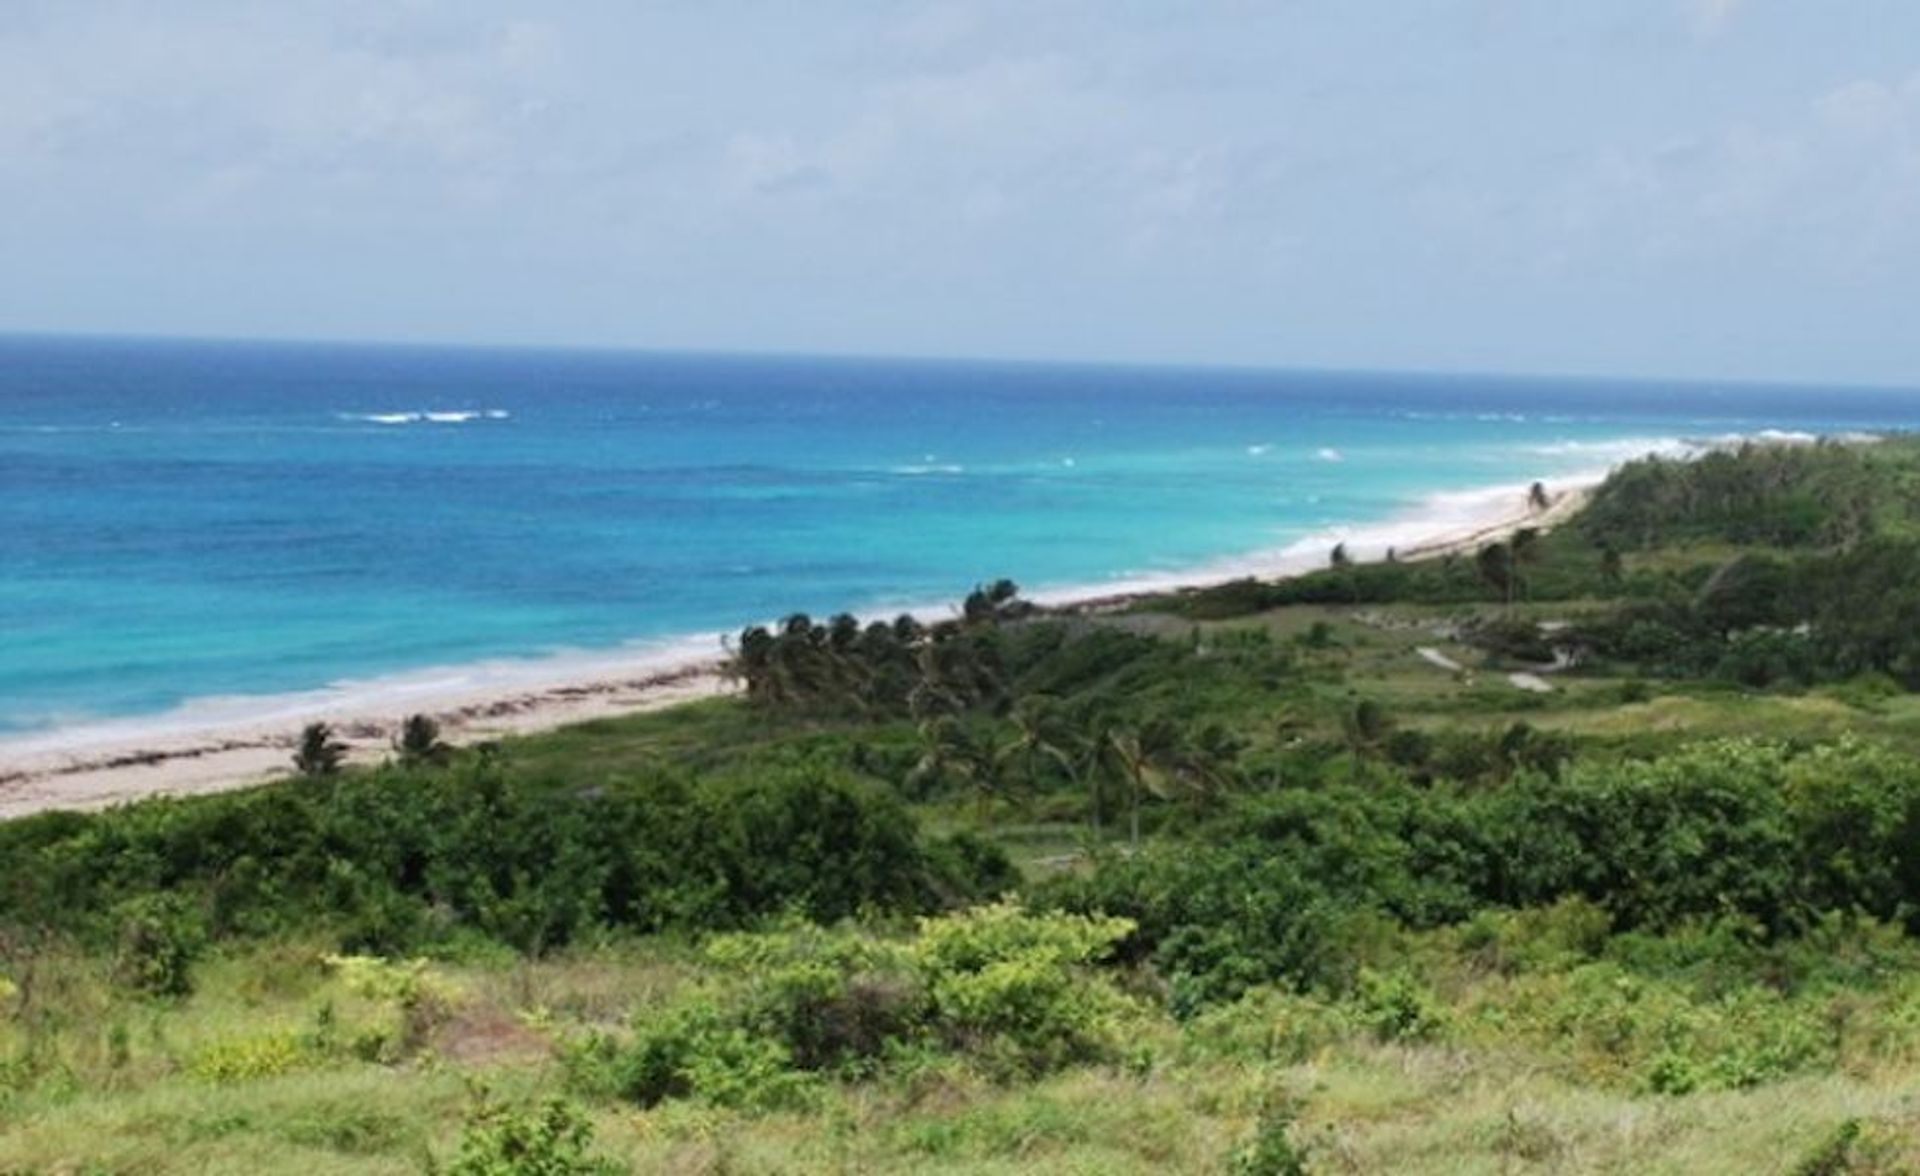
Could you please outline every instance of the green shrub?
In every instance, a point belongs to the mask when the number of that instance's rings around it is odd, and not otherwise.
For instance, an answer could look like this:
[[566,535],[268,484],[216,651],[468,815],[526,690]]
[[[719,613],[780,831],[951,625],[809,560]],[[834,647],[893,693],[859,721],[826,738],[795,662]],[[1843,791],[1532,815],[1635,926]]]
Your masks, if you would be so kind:
[[1125,1004],[1111,986],[1082,971],[1085,964],[1108,955],[1134,928],[1128,920],[1057,913],[1031,914],[1012,904],[1002,903],[922,922],[913,955],[923,975],[937,1031],[956,1048],[985,1055],[1001,1070],[1032,1074],[1110,1054],[1115,1043],[1116,1024]]
[[1401,969],[1386,974],[1364,967],[1359,974],[1354,1001],[1357,1020],[1382,1041],[1424,1041],[1439,1036],[1445,1029],[1446,1013],[1427,987],[1411,974]]
[[513,1108],[482,1087],[476,1091],[462,1136],[458,1156],[446,1169],[448,1176],[615,1176],[622,1167],[593,1153],[593,1126],[581,1111],[563,1100],[551,1099],[536,1109]]
[[205,935],[199,912],[182,897],[166,894],[152,894],[130,899],[114,909],[118,937],[114,968],[115,976],[123,985],[152,996],[179,997],[189,994],[193,989],[192,966],[204,949]]
[[1251,1138],[1235,1151],[1228,1168],[1230,1176],[1306,1176],[1308,1169],[1302,1149],[1294,1142],[1292,1135],[1296,1114],[1292,1108],[1284,1106],[1264,1112]]
[[1262,1061],[1285,1065],[1299,1064],[1358,1032],[1350,1006],[1274,986],[1251,990],[1232,1003],[1218,1004],[1201,1010],[1184,1024],[1183,1043],[1201,1057],[1222,1057],[1238,1061]]
[[301,1034],[290,1032],[267,1032],[215,1042],[197,1049],[184,1063],[186,1074],[201,1080],[222,1083],[242,1082],[286,1073],[310,1064],[314,1061]]
[[564,1064],[576,1088],[651,1106],[675,1098],[750,1109],[790,1107],[810,1102],[823,1075],[859,1078],[939,1053],[962,1057],[997,1077],[1034,1074],[1073,1062],[1117,1056],[1118,1024],[1130,1007],[1111,982],[1088,967],[1130,930],[1124,921],[1027,912],[1007,903],[922,921],[913,937],[899,939],[793,923],[765,932],[719,936],[705,950],[714,969],[710,981],[636,1017],[626,1037],[594,1036],[567,1046]]

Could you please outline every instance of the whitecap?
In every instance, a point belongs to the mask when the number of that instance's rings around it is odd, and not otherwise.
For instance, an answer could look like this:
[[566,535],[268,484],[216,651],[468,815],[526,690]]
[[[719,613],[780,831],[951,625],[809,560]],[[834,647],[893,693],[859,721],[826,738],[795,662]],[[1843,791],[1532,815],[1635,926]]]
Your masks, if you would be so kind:
[[965,472],[964,466],[956,464],[906,465],[890,467],[889,473],[905,476],[916,476],[936,474],[960,474]]
[[509,419],[511,414],[505,410],[493,409],[489,410],[443,410],[367,412],[337,412],[336,417],[342,420],[387,425],[401,425],[418,423],[453,424],[467,423],[478,419],[499,420]]
[[1261,444],[1251,445],[1246,448],[1246,453],[1250,456],[1263,456],[1270,452],[1273,448],[1271,444]]
[[1343,461],[1343,455],[1336,449],[1329,447],[1323,447],[1317,450],[1316,455],[1320,460],[1332,462]]

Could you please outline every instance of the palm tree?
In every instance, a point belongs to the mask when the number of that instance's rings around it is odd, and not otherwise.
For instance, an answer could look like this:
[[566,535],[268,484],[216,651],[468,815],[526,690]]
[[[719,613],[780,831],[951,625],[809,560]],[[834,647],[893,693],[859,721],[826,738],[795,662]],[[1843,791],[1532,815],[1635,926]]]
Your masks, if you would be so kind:
[[405,719],[393,745],[402,763],[411,766],[444,762],[451,749],[440,737],[440,728],[437,721],[425,714],[415,714]]
[[1072,756],[1065,749],[1067,739],[1062,726],[1059,701],[1049,695],[1038,694],[1025,697],[1016,704],[1010,717],[1014,727],[1013,737],[995,752],[996,766],[1016,761],[1021,765],[1029,794],[1035,791],[1041,764],[1052,763],[1065,775],[1070,783],[1077,783],[1076,766]]
[[1108,768],[1114,764],[1113,736],[1118,728],[1111,717],[1099,711],[1083,711],[1074,722],[1076,732],[1072,748],[1075,773],[1087,790],[1091,831],[1095,843],[1100,840],[1107,808],[1106,780]]
[[988,585],[977,586],[963,601],[962,616],[966,624],[973,625],[997,622],[1019,612],[1021,608],[1017,585],[1011,580],[1002,578]]
[[302,776],[314,778],[333,775],[338,771],[347,750],[347,746],[336,738],[330,726],[322,721],[308,724],[303,730],[292,762]]
[[1167,719],[1154,719],[1136,728],[1119,728],[1110,735],[1109,740],[1115,760],[1129,783],[1129,844],[1137,849],[1139,841],[1141,805],[1145,794],[1150,791],[1161,796],[1167,795],[1168,768],[1178,758],[1180,741],[1178,729]]
[[954,713],[964,709],[964,701],[956,685],[949,680],[940,642],[929,640],[920,643],[915,652],[915,679],[907,694],[907,703],[910,715],[924,720],[937,715]]
[[1235,764],[1245,744],[1219,723],[1208,723],[1179,744],[1175,766],[1175,777],[1182,785],[1187,795],[1200,805],[1211,806],[1234,785],[1237,775]]

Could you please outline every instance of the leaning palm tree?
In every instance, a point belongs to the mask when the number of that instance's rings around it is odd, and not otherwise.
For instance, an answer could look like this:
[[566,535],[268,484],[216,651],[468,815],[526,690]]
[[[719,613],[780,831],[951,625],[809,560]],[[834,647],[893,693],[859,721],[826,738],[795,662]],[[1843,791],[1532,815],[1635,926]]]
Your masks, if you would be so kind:
[[347,750],[346,745],[336,738],[330,726],[323,722],[316,722],[306,726],[303,730],[293,758],[294,765],[300,774],[307,777],[329,776],[338,772]]

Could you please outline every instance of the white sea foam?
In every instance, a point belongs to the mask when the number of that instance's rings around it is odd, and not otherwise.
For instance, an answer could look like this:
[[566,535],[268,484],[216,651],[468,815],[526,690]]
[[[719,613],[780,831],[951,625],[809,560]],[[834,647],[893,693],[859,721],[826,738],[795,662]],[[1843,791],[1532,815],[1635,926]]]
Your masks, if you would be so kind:
[[1329,447],[1324,447],[1316,450],[1316,457],[1323,461],[1338,462],[1343,460],[1343,456],[1339,450]]
[[492,409],[488,410],[446,410],[394,411],[363,413],[357,412],[340,412],[335,415],[339,420],[386,425],[402,425],[422,423],[443,424],[462,424],[481,419],[494,420],[507,420],[512,415],[505,410]]
[[461,706],[590,682],[638,680],[716,660],[724,651],[724,634],[712,632],[658,640],[637,641],[606,649],[562,649],[543,656],[489,659],[470,663],[436,666],[363,678],[343,678],[314,690],[270,694],[201,696],[154,715],[100,719],[0,736],[0,764],[40,757],[97,752],[101,748],[131,747],[232,737],[235,733],[293,729],[301,724],[322,719],[337,723],[398,719],[410,713],[446,711]]
[[890,467],[888,472],[896,475],[907,476],[917,476],[939,474],[953,475],[965,473],[965,466],[952,463],[936,463],[932,464],[906,465]]
[[1675,457],[1692,456],[1707,447],[1706,443],[1671,437],[1648,437],[1644,436],[1595,441],[1579,440],[1565,440],[1526,446],[1523,450],[1526,454],[1548,457],[1574,457],[1614,464],[1652,455]]
[[1273,448],[1272,444],[1263,443],[1247,446],[1246,453],[1250,456],[1263,456],[1271,452]]

